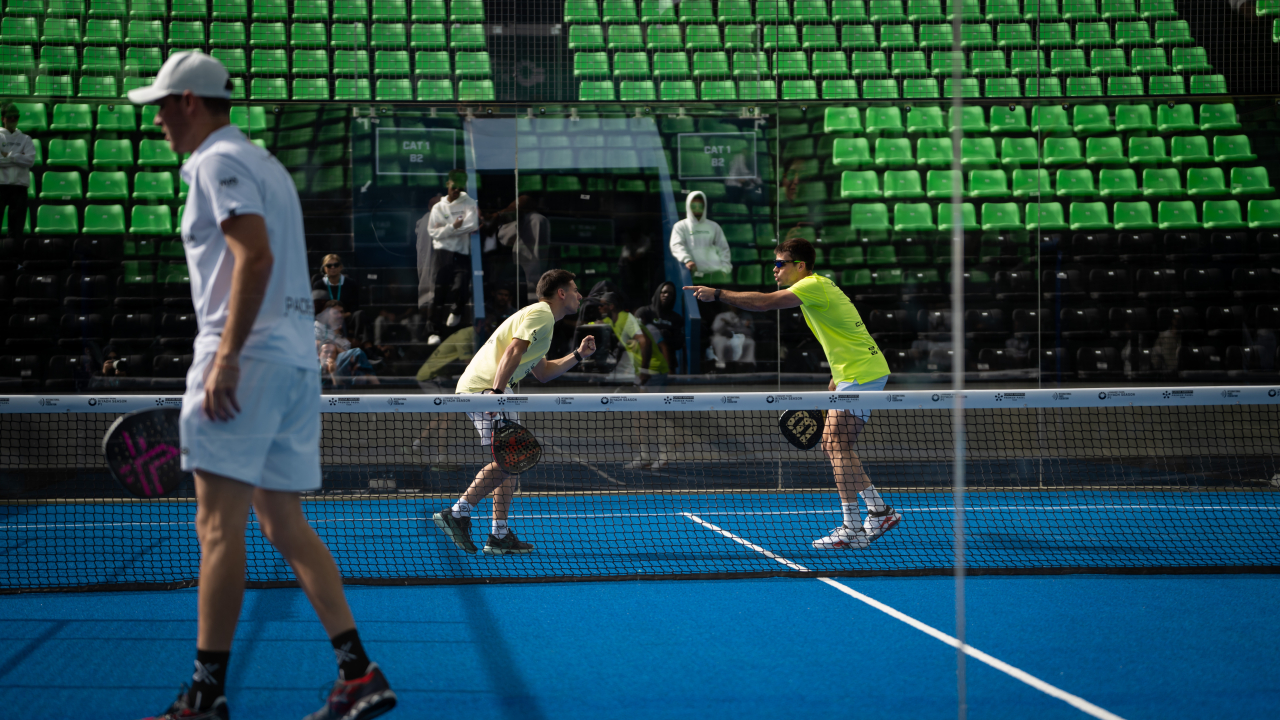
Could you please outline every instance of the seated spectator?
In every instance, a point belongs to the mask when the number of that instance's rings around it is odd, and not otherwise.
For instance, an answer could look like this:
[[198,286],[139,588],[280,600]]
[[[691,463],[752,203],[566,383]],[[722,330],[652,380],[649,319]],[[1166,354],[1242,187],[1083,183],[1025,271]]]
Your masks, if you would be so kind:
[[654,291],[650,305],[638,308],[634,316],[643,324],[659,347],[668,368],[673,372],[676,368],[676,353],[684,348],[685,321],[683,316],[674,310],[677,290],[675,284],[666,280]]
[[346,315],[343,304],[336,300],[328,300],[317,314],[314,325],[317,348],[325,344],[331,344],[336,346],[340,352],[351,348],[351,342],[346,338],[344,330]]
[[322,373],[322,383],[325,387],[338,388],[348,388],[371,385],[375,386],[381,383],[375,374],[373,368],[363,350],[359,348],[351,348],[341,352],[335,344],[325,343],[320,346],[319,356]]
[[312,286],[314,291],[325,291],[328,300],[335,300],[340,302],[348,313],[353,314],[359,311],[359,286],[356,280],[352,277],[343,273],[344,266],[341,258],[335,254],[329,254],[324,257],[323,261],[322,273],[313,280]]
[[746,316],[736,309],[726,305],[725,311],[718,313],[713,321],[711,342],[717,369],[725,369],[729,363],[737,363],[743,365],[748,370],[753,369],[755,362],[755,342],[753,338],[753,324],[751,318]]

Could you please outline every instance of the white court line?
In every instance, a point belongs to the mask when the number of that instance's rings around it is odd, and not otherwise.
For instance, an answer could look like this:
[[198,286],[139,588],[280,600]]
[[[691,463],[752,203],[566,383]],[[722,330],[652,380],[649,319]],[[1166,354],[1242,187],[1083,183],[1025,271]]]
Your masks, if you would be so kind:
[[[1034,688],[1063,701],[1089,715],[1102,720],[1124,720],[1121,717],[993,657],[967,644],[962,647],[959,640],[897,610],[830,578],[820,577],[818,580],[954,648],[962,648],[965,654]],[[809,572],[808,568],[783,557],[702,519],[692,513],[679,513],[686,518],[795,570]]]

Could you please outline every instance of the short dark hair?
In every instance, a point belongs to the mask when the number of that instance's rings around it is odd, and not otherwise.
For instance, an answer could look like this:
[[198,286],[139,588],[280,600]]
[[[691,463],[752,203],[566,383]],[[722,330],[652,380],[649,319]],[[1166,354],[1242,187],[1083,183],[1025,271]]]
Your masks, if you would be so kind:
[[227,98],[200,97],[200,98],[211,115],[218,116],[226,116],[230,114],[232,103],[231,99]]
[[804,261],[807,270],[813,270],[816,263],[816,254],[815,250],[810,242],[803,238],[790,238],[779,244],[775,249],[775,254],[787,253],[791,255],[792,260]]
[[0,117],[21,117],[21,110],[12,102],[6,102],[0,108]]
[[563,269],[552,269],[544,273],[539,280],[537,284],[537,294],[540,299],[551,299],[557,291],[566,286],[575,279],[576,275],[573,273]]
[[461,188],[465,188],[467,184],[467,175],[465,171],[460,169],[454,169],[449,171],[447,176],[447,180],[452,181],[457,186]]

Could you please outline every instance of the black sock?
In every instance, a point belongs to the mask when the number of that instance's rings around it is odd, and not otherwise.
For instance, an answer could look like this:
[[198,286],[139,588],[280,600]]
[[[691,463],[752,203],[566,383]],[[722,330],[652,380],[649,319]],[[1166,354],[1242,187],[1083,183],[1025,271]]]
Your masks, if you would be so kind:
[[338,664],[341,680],[348,681],[362,677],[367,674],[370,662],[360,641],[357,630],[353,628],[332,638],[331,641]]
[[198,649],[196,654],[195,669],[187,697],[188,704],[193,710],[201,711],[209,709],[217,698],[225,694],[225,677],[230,654],[229,651],[207,651]]

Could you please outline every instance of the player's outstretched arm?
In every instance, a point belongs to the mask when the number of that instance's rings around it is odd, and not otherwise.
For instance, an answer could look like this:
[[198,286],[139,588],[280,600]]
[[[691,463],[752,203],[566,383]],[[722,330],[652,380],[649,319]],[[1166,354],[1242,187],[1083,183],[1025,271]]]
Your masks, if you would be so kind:
[[[531,369],[531,374],[541,382],[548,382],[560,376],[577,365],[579,360],[571,354],[557,360],[549,361],[544,358]],[[582,341],[576,351],[584,359],[591,356],[596,350],[595,337],[588,335]]]
[[738,308],[752,312],[792,308],[801,306],[801,299],[789,290],[780,290],[770,293],[732,291],[702,286],[686,286],[684,290],[692,290],[696,299],[703,302],[721,301]]

